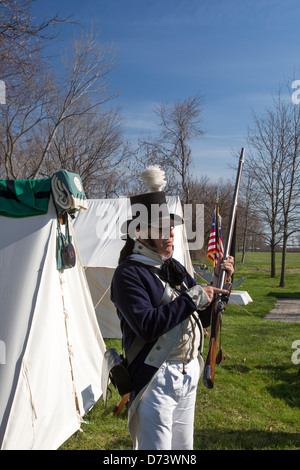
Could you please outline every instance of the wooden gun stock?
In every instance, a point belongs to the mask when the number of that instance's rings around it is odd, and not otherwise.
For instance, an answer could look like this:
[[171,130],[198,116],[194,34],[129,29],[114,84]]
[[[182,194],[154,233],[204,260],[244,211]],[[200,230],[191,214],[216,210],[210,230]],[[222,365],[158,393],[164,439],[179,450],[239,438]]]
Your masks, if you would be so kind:
[[128,408],[129,398],[129,393],[124,395],[123,394],[122,398],[117,404],[114,408],[113,411],[114,416],[119,416],[119,415],[122,411],[125,406]]
[[211,330],[209,345],[207,356],[203,373],[202,381],[205,388],[210,389],[214,388],[214,383],[215,367],[216,363],[220,363],[217,359],[218,335],[220,329],[222,318],[223,301],[220,295],[215,302],[215,304],[213,307]]
[[[215,365],[223,360],[217,355],[218,337],[222,321],[222,317],[229,299],[229,296],[226,297],[219,294],[212,305],[211,322],[211,330],[208,351],[204,369],[202,381],[205,388],[212,389],[214,385]],[[224,259],[226,259],[230,254],[235,224],[239,190],[244,160],[244,148],[242,148],[239,163],[236,180],[234,195],[231,210],[227,235],[226,244],[224,252]],[[218,286],[221,289],[227,288],[231,292],[227,285],[227,276],[226,272],[222,270],[220,274]]]

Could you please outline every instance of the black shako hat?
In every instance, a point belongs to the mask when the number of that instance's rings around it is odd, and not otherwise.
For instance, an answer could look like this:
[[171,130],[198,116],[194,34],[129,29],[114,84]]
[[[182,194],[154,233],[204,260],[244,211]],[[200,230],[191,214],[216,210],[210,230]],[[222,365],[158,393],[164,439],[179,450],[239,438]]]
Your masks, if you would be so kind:
[[161,170],[159,166],[154,165],[147,168],[141,175],[144,183],[149,192],[132,196],[130,198],[130,202],[132,218],[123,223],[121,227],[121,232],[128,235],[122,238],[130,237],[131,238],[135,238],[135,232],[136,228],[143,229],[150,227],[154,229],[169,230],[170,226],[175,226],[183,224],[183,219],[176,214],[169,212],[165,192],[161,190],[165,187],[166,183],[164,179],[165,173]]

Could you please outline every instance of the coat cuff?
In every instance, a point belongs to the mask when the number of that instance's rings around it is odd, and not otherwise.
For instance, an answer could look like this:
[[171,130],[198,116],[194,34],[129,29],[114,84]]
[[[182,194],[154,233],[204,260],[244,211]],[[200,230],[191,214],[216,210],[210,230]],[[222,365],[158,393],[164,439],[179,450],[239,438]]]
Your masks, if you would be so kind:
[[185,291],[185,292],[191,299],[195,305],[197,310],[203,310],[208,307],[210,303],[210,299],[206,292],[204,290],[200,285],[197,285],[193,287]]

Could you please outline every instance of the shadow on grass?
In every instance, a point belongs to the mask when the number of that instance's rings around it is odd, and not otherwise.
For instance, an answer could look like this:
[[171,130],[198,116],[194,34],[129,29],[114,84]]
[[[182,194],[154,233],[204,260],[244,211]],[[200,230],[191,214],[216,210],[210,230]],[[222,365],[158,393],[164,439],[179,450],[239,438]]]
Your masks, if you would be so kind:
[[277,398],[284,401],[291,407],[296,407],[300,409],[300,377],[298,374],[298,366],[294,365],[294,371],[290,366],[288,370],[285,366],[270,366],[260,367],[260,369],[264,370],[267,374],[272,375],[277,382],[272,385],[268,385],[266,388],[272,397]]
[[278,299],[296,299],[300,300],[300,292],[287,292],[276,291],[272,292],[268,292],[267,296],[274,297]]
[[205,429],[203,430],[195,430],[194,447],[195,450],[271,450],[300,449],[300,433],[288,433],[268,431],[260,431],[254,430],[244,431],[240,430],[236,431],[229,431],[225,429],[217,430]]

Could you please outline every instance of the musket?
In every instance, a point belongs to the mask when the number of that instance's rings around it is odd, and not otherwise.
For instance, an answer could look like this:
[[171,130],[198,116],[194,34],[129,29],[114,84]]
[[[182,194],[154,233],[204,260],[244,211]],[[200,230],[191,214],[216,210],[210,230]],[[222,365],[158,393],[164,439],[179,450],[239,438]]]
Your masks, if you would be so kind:
[[[228,303],[232,284],[228,278],[225,270],[221,270],[217,287],[221,289],[226,289],[229,291],[229,295],[218,294],[214,300],[211,313],[211,328],[210,337],[207,356],[204,368],[202,381],[205,388],[212,389],[214,385],[215,365],[221,362],[222,358],[222,352],[217,353],[218,338],[222,321],[222,316],[225,311],[227,303]],[[244,161],[244,148],[242,148],[240,156],[238,169],[237,173],[234,193],[229,222],[226,243],[224,251],[224,260],[230,255],[235,225],[239,192],[243,167]]]

